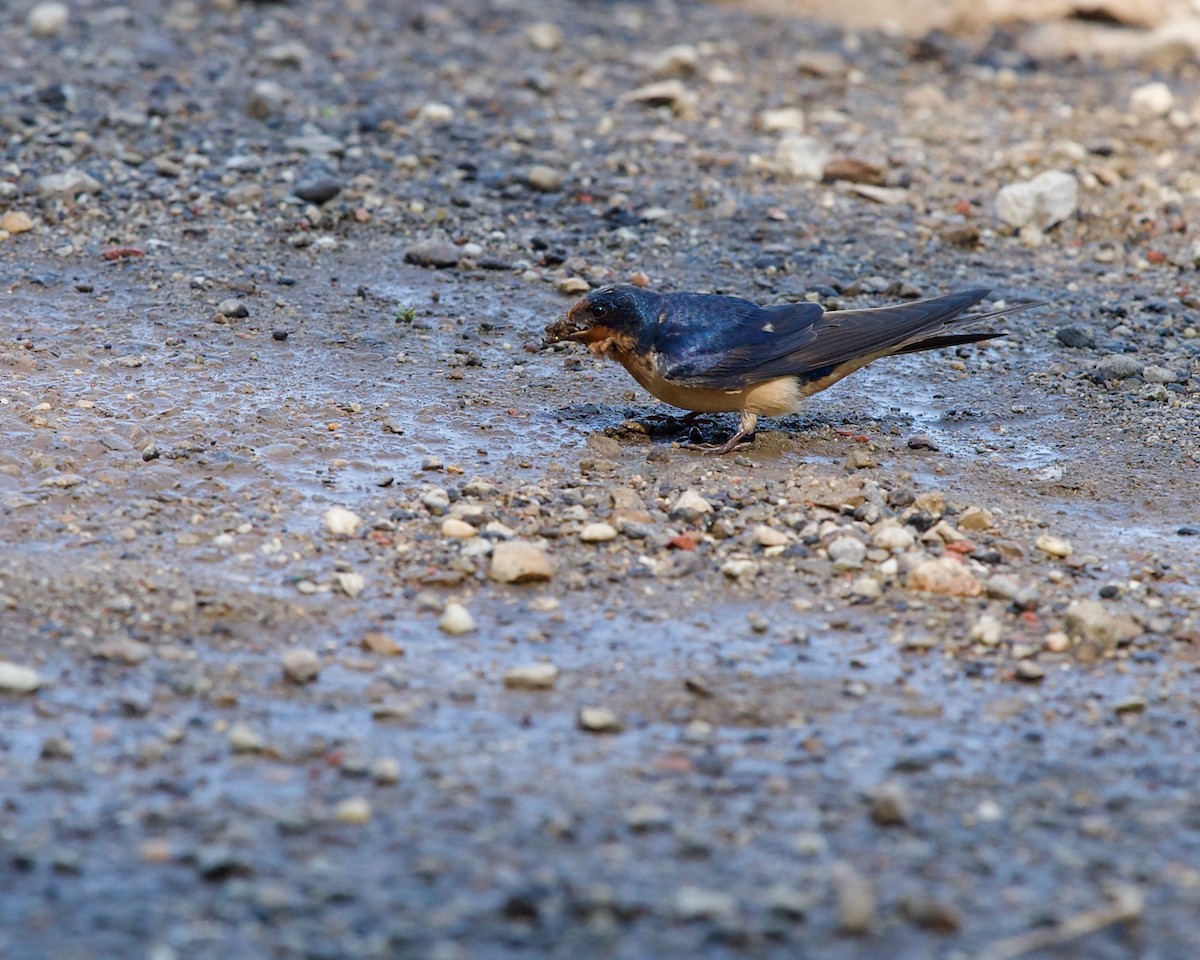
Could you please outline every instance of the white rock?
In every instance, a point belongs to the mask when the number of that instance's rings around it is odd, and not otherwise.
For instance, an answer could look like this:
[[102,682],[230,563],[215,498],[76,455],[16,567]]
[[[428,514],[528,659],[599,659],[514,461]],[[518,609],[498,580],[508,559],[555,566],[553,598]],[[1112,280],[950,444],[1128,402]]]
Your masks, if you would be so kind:
[[866,545],[855,537],[847,536],[842,536],[833,540],[826,548],[829,558],[834,562],[835,566],[841,569],[852,569],[861,567],[866,557],[867,549]]
[[988,614],[983,614],[971,629],[971,639],[986,646],[998,646],[1003,634],[1003,624],[995,617]]
[[610,541],[616,538],[617,532],[613,526],[606,522],[596,522],[585,525],[580,531],[579,536],[583,542],[596,543]]
[[444,537],[455,539],[470,539],[476,537],[478,532],[474,526],[463,520],[455,517],[451,517],[442,522],[441,532]]
[[1068,540],[1047,534],[1042,534],[1035,542],[1035,548],[1052,557],[1059,558],[1065,558],[1073,554],[1073,546]]
[[654,56],[649,65],[650,74],[657,78],[675,78],[692,76],[696,71],[699,63],[699,55],[697,49],[689,44],[679,44],[667,48]]
[[1015,227],[1033,226],[1040,230],[1045,230],[1073,215],[1077,209],[1078,199],[1078,184],[1073,174],[1060,171],[1048,171],[1030,180],[1011,184],[1001,189],[996,197],[996,212],[1001,219]]
[[882,588],[879,582],[874,577],[867,575],[862,575],[851,584],[850,591],[851,596],[860,600],[873,601],[882,598]]
[[453,636],[460,635],[475,631],[477,627],[475,620],[467,608],[457,601],[450,601],[446,606],[439,621],[439,628],[444,632]]
[[680,495],[671,508],[671,515],[689,519],[713,512],[713,506],[695,490],[689,488]]
[[525,31],[526,38],[532,47],[543,52],[553,52],[561,47],[564,37],[563,29],[553,22],[545,21],[540,21],[529,25]]
[[758,572],[758,564],[753,560],[742,558],[734,558],[725,562],[721,567],[721,572],[728,578],[735,580],[752,577]]
[[620,720],[616,713],[608,708],[598,707],[583,707],[578,714],[578,725],[583,730],[595,733],[611,733],[620,732],[622,725]]
[[371,768],[371,774],[376,783],[383,785],[391,785],[399,782],[403,771],[399,760],[393,757],[382,757],[375,761]]
[[94,178],[85,172],[75,169],[70,169],[60,173],[47,175],[40,178],[37,184],[38,194],[44,197],[73,197],[83,194],[97,194],[101,189],[101,184]]
[[292,98],[291,94],[288,89],[278,82],[271,80],[261,80],[255,83],[244,107],[245,113],[253,119],[265,120],[282,112]]
[[528,170],[526,176],[527,181],[532,188],[540,192],[556,192],[562,189],[564,180],[563,173],[557,168],[544,164],[534,164]]
[[555,571],[551,560],[539,546],[526,542],[514,540],[497,543],[493,549],[489,577],[496,582],[507,583],[521,583],[550,580]]
[[37,4],[30,9],[26,18],[26,23],[29,30],[35,37],[48,38],[56,36],[65,28],[70,16],[70,11],[66,4],[58,2],[44,2]]
[[908,578],[908,585],[910,589],[943,595],[974,597],[983,593],[983,587],[979,580],[958,560],[948,555],[923,561],[910,572]]
[[884,521],[873,534],[872,541],[873,546],[894,552],[902,552],[911,548],[915,542],[915,537],[911,530],[892,521]]
[[429,102],[422,105],[418,112],[418,118],[422,121],[436,125],[449,123],[454,117],[454,111],[452,107],[446,104],[438,102]]
[[361,825],[368,823],[372,817],[372,809],[368,800],[363,797],[351,797],[341,801],[334,807],[333,814],[334,819],[343,823]]
[[775,171],[783,176],[816,181],[821,180],[825,167],[832,155],[831,150],[815,138],[807,135],[791,133],[785,135],[779,142],[776,149],[774,165]]
[[339,572],[334,575],[334,581],[340,591],[348,597],[357,598],[365,591],[365,579],[362,574],[355,572]]
[[361,517],[349,510],[340,506],[334,506],[324,512],[323,519],[327,532],[335,536],[353,536],[357,531],[361,523]]
[[511,689],[548,689],[553,688],[557,680],[559,670],[552,664],[541,662],[512,668],[504,676],[504,685]]
[[732,895],[723,891],[710,890],[692,886],[685,886],[677,890],[674,899],[674,912],[679,919],[687,921],[700,920],[709,920],[731,922],[736,918],[736,901]]
[[295,683],[304,684],[316,680],[320,672],[321,663],[318,656],[314,651],[305,649],[290,649],[283,654],[282,661],[282,668],[287,678]]
[[38,673],[34,669],[6,661],[0,661],[0,692],[11,693],[29,693],[35,691],[40,685],[40,679]]
[[755,543],[764,547],[773,547],[787,545],[791,540],[784,531],[764,524],[755,527],[753,533]]
[[803,131],[805,123],[803,111],[795,107],[780,108],[763,110],[759,115],[759,127],[764,133],[787,132],[799,133]]
[[264,751],[266,747],[265,740],[256,732],[247,725],[238,723],[230,728],[228,734],[228,741],[232,750],[239,753],[255,753]]
[[1171,110],[1174,105],[1174,99],[1171,89],[1163,82],[1153,82],[1135,88],[1130,94],[1129,103],[1131,112],[1139,118],[1145,120],[1151,120],[1165,117]]

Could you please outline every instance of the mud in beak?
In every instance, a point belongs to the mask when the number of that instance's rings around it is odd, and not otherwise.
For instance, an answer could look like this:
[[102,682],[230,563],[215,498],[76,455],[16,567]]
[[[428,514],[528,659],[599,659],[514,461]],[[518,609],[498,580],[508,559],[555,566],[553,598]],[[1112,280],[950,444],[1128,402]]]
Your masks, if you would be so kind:
[[564,341],[582,342],[590,328],[590,324],[583,318],[585,311],[578,309],[580,305],[576,304],[557,320],[551,324],[545,327],[545,337],[542,346],[549,346]]

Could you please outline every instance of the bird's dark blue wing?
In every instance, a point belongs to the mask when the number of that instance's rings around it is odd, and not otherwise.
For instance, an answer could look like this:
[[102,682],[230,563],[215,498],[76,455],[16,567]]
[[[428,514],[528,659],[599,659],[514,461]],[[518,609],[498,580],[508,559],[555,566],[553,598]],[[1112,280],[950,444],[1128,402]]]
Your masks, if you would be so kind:
[[657,354],[660,373],[670,381],[733,389],[758,380],[753,371],[764,362],[800,350],[813,339],[813,328],[825,312],[815,303],[789,304],[764,308],[740,298],[698,294],[669,294],[662,297],[662,309],[652,332],[652,342],[647,345]]
[[[929,335],[936,336],[961,313],[987,295],[987,289],[972,289],[938,298],[890,307],[859,310],[826,312],[818,304],[806,303],[762,308],[737,299],[737,306],[720,302],[707,303],[694,294],[676,334],[655,345],[660,357],[660,373],[668,379],[699,387],[735,389],[784,376],[825,376],[845,363],[860,366],[871,358],[920,346],[915,342]],[[670,320],[661,326],[674,332],[676,325]],[[714,301],[729,301],[735,298],[710,298]],[[707,319],[700,311],[709,306]]]

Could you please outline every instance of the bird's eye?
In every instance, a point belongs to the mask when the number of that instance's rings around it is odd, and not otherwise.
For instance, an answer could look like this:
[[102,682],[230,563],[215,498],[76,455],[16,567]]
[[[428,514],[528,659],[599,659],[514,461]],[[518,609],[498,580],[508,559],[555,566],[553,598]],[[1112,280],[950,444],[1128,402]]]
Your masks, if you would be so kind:
[[609,307],[603,304],[593,304],[591,307],[592,316],[596,319],[604,319],[609,313]]

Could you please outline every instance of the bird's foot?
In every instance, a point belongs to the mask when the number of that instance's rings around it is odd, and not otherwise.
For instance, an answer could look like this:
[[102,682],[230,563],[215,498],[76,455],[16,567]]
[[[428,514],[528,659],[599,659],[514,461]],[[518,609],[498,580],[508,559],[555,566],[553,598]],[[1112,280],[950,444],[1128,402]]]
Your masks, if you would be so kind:
[[699,451],[706,455],[721,456],[730,453],[742,446],[750,446],[753,442],[754,434],[746,431],[738,431],[723,444],[714,444],[691,442],[681,445],[686,449],[691,449]]

